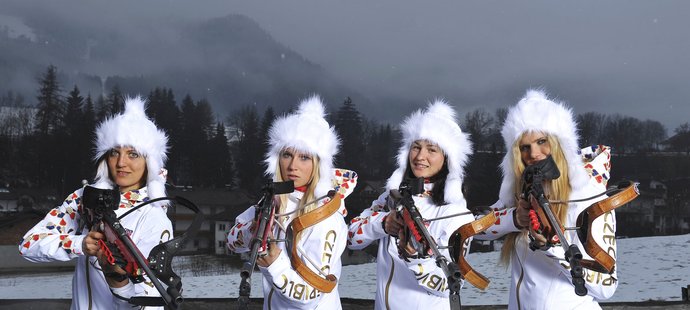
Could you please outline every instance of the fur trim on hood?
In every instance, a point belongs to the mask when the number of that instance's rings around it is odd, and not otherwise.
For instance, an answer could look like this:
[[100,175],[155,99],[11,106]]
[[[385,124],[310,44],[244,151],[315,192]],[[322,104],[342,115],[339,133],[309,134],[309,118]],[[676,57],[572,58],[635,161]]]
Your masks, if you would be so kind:
[[387,189],[397,189],[402,181],[407,167],[410,148],[413,142],[419,140],[426,140],[439,146],[446,157],[449,172],[446,181],[444,196],[446,202],[454,204],[463,202],[462,185],[464,173],[464,167],[473,149],[468,135],[462,131],[457,123],[454,109],[444,101],[438,99],[428,105],[426,110],[418,110],[405,119],[401,126],[402,136],[402,142],[397,157],[397,168],[387,182]]
[[332,178],[333,160],[337,152],[340,141],[334,128],[329,125],[325,118],[324,106],[319,96],[315,95],[302,101],[295,113],[277,118],[273,123],[268,134],[269,149],[265,157],[265,162],[267,166],[266,173],[275,180],[280,152],[286,148],[290,148],[319,157],[319,181],[314,192],[317,197],[324,195],[333,188]]
[[512,150],[514,142],[525,132],[541,132],[556,137],[559,141],[568,164],[569,181],[574,191],[587,184],[589,177],[583,166],[578,144],[577,125],[572,110],[563,103],[558,101],[548,99],[545,93],[540,90],[528,90],[523,98],[514,106],[510,108],[501,132],[506,146],[507,152],[501,164],[503,175],[499,198],[505,205],[511,205],[514,198],[514,184]]
[[[166,196],[165,185],[167,171],[163,168],[167,158],[168,138],[164,132],[158,128],[145,114],[145,100],[138,97],[125,99],[125,108],[122,113],[106,119],[96,128],[96,149],[94,160],[99,161],[94,186],[103,189],[112,189],[116,187],[109,176],[107,163],[103,156],[111,149],[117,147],[130,146],[145,157],[148,174],[146,184],[149,196],[152,199]],[[153,205],[163,206],[168,204],[164,201]]]

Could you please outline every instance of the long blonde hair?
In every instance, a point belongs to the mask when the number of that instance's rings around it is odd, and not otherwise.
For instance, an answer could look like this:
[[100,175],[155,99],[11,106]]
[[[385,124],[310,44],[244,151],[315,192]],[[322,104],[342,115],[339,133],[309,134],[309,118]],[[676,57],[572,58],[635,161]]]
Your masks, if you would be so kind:
[[[550,146],[550,153],[556,164],[560,172],[560,177],[554,180],[546,181],[544,188],[548,199],[553,200],[568,201],[572,189],[569,181],[568,164],[559,141],[554,135],[544,134]],[[512,164],[515,181],[513,191],[516,197],[521,196],[522,184],[522,174],[525,169],[525,165],[522,161],[520,149],[520,142],[525,135],[530,132],[523,132],[514,143],[509,151],[512,153]],[[511,254],[514,250],[517,238],[527,233],[525,230],[520,232],[511,233],[506,236],[501,252],[500,261],[502,264],[509,265]],[[551,204],[551,208],[562,224],[565,223],[567,214],[568,204]]]
[[[311,175],[307,184],[307,188],[302,198],[299,202],[297,206],[299,210],[295,216],[300,216],[319,207],[319,203],[317,202],[303,208],[305,204],[315,199],[315,191],[316,187],[319,182],[320,171],[319,167],[320,161],[317,155],[311,155],[312,163],[313,167]],[[287,206],[290,193],[278,195],[280,204],[276,213],[284,213]],[[276,181],[280,182],[284,181],[281,171],[280,164],[276,165],[275,177]],[[296,241],[301,240],[301,232],[297,235]],[[282,223],[283,219],[278,219]],[[283,149],[280,154],[284,151]]]

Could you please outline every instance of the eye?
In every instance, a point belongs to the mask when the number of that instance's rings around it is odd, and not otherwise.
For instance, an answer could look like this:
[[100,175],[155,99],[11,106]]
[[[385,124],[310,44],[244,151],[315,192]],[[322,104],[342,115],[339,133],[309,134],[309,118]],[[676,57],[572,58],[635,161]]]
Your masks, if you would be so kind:
[[108,156],[111,157],[115,157],[119,156],[119,151],[115,150],[116,149],[112,149],[108,152]]
[[311,160],[311,156],[307,155],[304,155],[304,154],[300,156],[300,159],[304,161],[306,161]]
[[542,138],[538,140],[537,139],[537,143],[538,145],[542,145],[546,143],[547,143],[548,140],[546,138]]
[[288,152],[289,151],[284,151],[281,155],[282,158],[290,158],[292,157],[292,153]]
[[134,159],[139,158],[140,156],[140,154],[136,152],[129,152],[128,154],[129,158]]
[[417,151],[421,149],[422,148],[418,145],[413,145],[411,149]]
[[523,146],[519,146],[521,147],[519,148],[521,152],[529,152],[530,150],[530,145],[521,145]]

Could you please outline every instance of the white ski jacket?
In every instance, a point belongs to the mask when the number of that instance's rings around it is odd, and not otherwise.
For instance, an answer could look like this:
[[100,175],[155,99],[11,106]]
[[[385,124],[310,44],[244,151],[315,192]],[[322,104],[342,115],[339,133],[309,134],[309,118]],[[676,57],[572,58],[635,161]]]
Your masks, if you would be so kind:
[[[576,296],[571,280],[570,265],[564,258],[564,249],[560,246],[555,246],[545,251],[529,249],[529,240],[526,234],[522,234],[516,241],[510,262],[512,277],[509,300],[509,309],[601,309],[597,301],[610,298],[614,293],[618,284],[616,272],[606,274],[584,269],[586,286],[588,294],[584,296]],[[609,168],[610,151],[607,147],[599,150],[593,160],[586,163],[586,168],[592,176],[588,185],[580,189],[573,189],[570,199],[580,199],[590,197],[605,191]],[[496,223],[482,234],[474,236],[480,240],[491,240],[496,239],[508,233],[520,231],[515,227],[513,219],[514,207],[505,205],[500,201],[492,206],[497,217]],[[605,250],[615,258],[616,248],[615,232],[616,228],[615,212],[611,211],[593,222],[592,232],[594,240]],[[569,204],[566,222],[563,224],[567,227],[575,227],[578,215],[593,203],[606,198],[606,195],[586,201]],[[569,230],[564,233],[569,244],[577,244],[585,259],[591,259],[574,230]],[[582,155],[591,155],[590,152]]]
[[[437,266],[434,257],[404,260],[400,258],[397,245],[397,239],[387,234],[383,228],[383,223],[389,212],[383,211],[389,192],[385,191],[377,200],[373,202],[371,207],[352,220],[349,226],[348,248],[355,250],[362,249],[373,242],[378,240],[377,269],[377,288],[375,300],[375,309],[450,309],[449,291],[446,277],[442,269]],[[431,219],[454,214],[465,213],[462,215],[430,222],[427,228],[431,235],[436,241],[439,247],[447,246],[450,237],[455,230],[465,224],[475,219],[468,210],[464,201],[460,204],[435,205],[427,193],[413,197],[415,204],[424,219]],[[451,262],[449,251],[444,248],[439,251]],[[425,189],[428,193],[434,184],[425,184]],[[466,246],[471,241],[467,239]]]
[[[317,290],[303,279],[292,267],[284,241],[276,244],[282,250],[278,257],[269,267],[259,267],[263,277],[264,309],[342,309],[337,286],[331,293],[325,293]],[[302,231],[302,236],[298,243],[298,256],[306,266],[318,274],[317,268],[334,275],[339,279],[342,267],[341,256],[346,247],[347,229],[344,219],[347,213],[345,206],[345,200],[341,200],[341,205],[338,211],[317,224]],[[235,219],[235,224],[230,230],[228,237],[228,246],[231,251],[238,253],[248,252],[252,234],[252,222],[255,217],[255,208],[253,205]],[[356,188],[357,174],[351,170],[335,169],[334,180],[336,192],[344,199]],[[296,190],[289,195],[288,203],[283,213],[294,211],[304,193]],[[274,238],[279,239],[285,239],[285,232],[274,224]],[[281,218],[282,224],[286,229],[292,220],[296,217],[296,213]]]
[[[82,207],[81,200],[83,189],[78,189],[67,197],[61,206],[51,210],[46,217],[26,233],[19,246],[20,254],[26,259],[33,262],[66,261],[77,258],[77,262],[72,283],[72,302],[71,309],[132,309],[133,305],[115,297],[114,293],[126,298],[134,296],[161,296],[150,281],[134,284],[130,283],[123,287],[111,290],[106,281],[95,256],[85,256],[82,250],[82,242],[88,232],[85,228],[79,232],[80,211]],[[146,258],[153,247],[172,238],[173,230],[164,208],[147,205],[122,218],[120,222],[130,234],[132,240]],[[147,187],[137,190],[121,193],[120,208],[114,212],[120,216],[134,207],[148,200]],[[146,309],[162,309],[162,307],[146,307]]]

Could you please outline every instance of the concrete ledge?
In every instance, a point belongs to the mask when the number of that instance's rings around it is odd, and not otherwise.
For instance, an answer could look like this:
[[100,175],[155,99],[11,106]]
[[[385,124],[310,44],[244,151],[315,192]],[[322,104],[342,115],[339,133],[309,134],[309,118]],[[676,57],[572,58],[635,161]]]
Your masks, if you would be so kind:
[[[0,308],[5,309],[68,309],[72,300],[66,299],[6,299],[0,301]],[[638,309],[657,310],[668,309],[673,310],[690,309],[690,303],[684,302],[644,301],[646,302],[631,302],[601,303],[602,309],[619,310]],[[197,299],[186,299],[179,309],[197,309],[201,310],[222,309],[226,309],[236,303],[236,299],[214,298],[201,298]],[[343,298],[342,303],[343,309],[356,310],[373,309],[374,300],[370,300]],[[487,306],[463,306],[463,309],[478,310],[506,309],[506,305],[489,305]],[[248,309],[261,309],[263,300],[258,298],[253,298]]]

